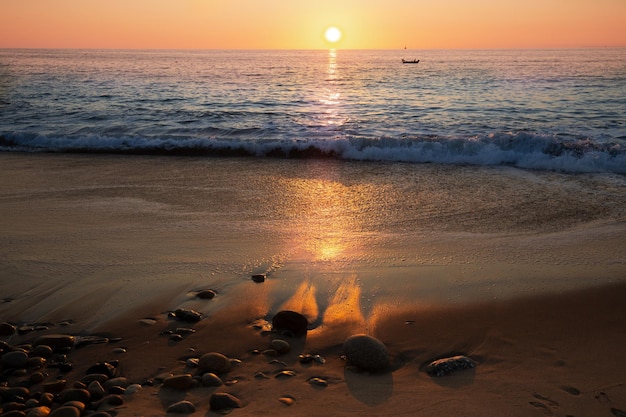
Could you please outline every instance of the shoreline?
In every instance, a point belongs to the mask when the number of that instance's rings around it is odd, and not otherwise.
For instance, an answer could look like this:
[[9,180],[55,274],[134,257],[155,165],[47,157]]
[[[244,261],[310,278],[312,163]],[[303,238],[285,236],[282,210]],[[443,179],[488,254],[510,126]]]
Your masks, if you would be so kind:
[[[171,404],[184,399],[194,404],[193,416],[219,415],[208,409],[213,392],[228,392],[240,399],[243,407],[233,415],[332,415],[517,416],[621,416],[626,411],[626,366],[623,361],[626,273],[623,257],[626,198],[621,177],[588,175],[574,176],[496,168],[356,164],[313,161],[262,161],[56,155],[1,155],[0,173],[9,180],[0,185],[1,203],[0,322],[40,326],[40,330],[0,337],[14,349],[32,349],[25,344],[46,333],[68,334],[85,345],[66,352],[73,369],[63,372],[49,364],[42,368],[46,382],[65,377],[71,387],[95,362],[119,361],[118,373],[143,388],[121,396],[121,405],[100,405],[118,417],[164,415]],[[392,362],[388,371],[370,374],[353,369],[341,357],[345,338],[361,332],[375,337],[387,346]],[[218,388],[197,381],[182,389],[163,388],[161,380],[170,374],[197,374],[194,361],[207,352],[218,352],[236,360]],[[265,326],[282,309],[302,313],[310,323],[306,338],[289,340],[291,352],[276,357],[264,355],[274,335]],[[468,355],[478,366],[440,378],[430,377],[423,368],[431,360],[454,354]],[[37,369],[16,370],[1,368],[8,384],[23,384]],[[181,308],[198,311],[203,319],[192,324],[175,320],[168,313]],[[298,354],[322,355],[326,363],[300,364]],[[197,299],[198,290],[215,290],[213,299]],[[252,282],[251,274],[266,273],[264,283]],[[309,380],[322,378],[328,386],[312,386]],[[42,391],[42,382],[29,385],[34,394]],[[278,376],[281,370],[292,370],[296,375]]]
[[[580,290],[442,307],[408,305],[382,315],[369,333],[385,343],[391,358],[391,368],[379,373],[363,372],[347,366],[341,357],[343,341],[350,335],[362,333],[361,322],[354,316],[337,315],[335,320],[310,330],[304,340],[284,337],[293,347],[289,353],[273,357],[251,352],[269,349],[272,334],[253,326],[259,318],[271,321],[271,317],[259,317],[255,304],[233,303],[194,324],[174,320],[165,313],[151,316],[155,323],[145,323],[146,317],[128,315],[103,325],[90,334],[84,334],[74,325],[51,325],[50,329],[2,338],[14,345],[28,343],[47,332],[111,338],[109,343],[88,344],[69,353],[74,369],[64,375],[69,381],[82,378],[87,367],[101,361],[119,361],[119,372],[131,382],[143,385],[143,389],[131,395],[124,395],[124,407],[109,407],[117,416],[162,415],[168,406],[183,398],[195,404],[197,411],[191,415],[220,415],[209,411],[208,398],[214,392],[229,392],[241,400],[243,408],[232,412],[244,415],[292,415],[296,413],[319,416],[327,414],[331,406],[335,415],[394,415],[418,412],[422,415],[442,416],[460,412],[466,415],[506,415],[513,416],[544,415],[616,415],[626,408],[626,366],[621,359],[626,341],[621,320],[626,316],[626,284],[621,283]],[[196,372],[187,360],[213,351],[241,361],[221,377],[225,384],[219,387],[194,386],[184,390],[163,388],[161,381],[165,376]],[[477,362],[476,368],[441,377],[429,377],[423,369],[428,361],[456,354],[466,355]],[[302,365],[296,358],[303,353],[319,354],[327,360],[324,364]],[[184,336],[174,343],[164,331],[182,327],[194,328],[195,332]],[[329,385],[318,389],[307,382],[314,377],[324,378]],[[295,375],[285,380],[273,376],[286,369],[295,371]],[[278,402],[285,395],[296,400],[291,407]],[[201,301],[205,303],[219,302],[219,292],[214,299]],[[254,288],[266,285],[249,282],[246,286]],[[258,377],[260,371],[267,377]]]

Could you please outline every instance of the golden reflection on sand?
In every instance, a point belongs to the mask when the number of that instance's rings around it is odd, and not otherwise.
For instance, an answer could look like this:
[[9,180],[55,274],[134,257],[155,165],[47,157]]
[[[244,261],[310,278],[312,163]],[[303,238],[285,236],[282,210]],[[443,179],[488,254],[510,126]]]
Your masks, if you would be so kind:
[[305,280],[300,285],[291,298],[286,301],[280,308],[279,310],[289,310],[298,312],[304,315],[310,323],[314,322],[318,319],[319,313],[318,305],[315,297],[316,295],[316,288],[310,280]]

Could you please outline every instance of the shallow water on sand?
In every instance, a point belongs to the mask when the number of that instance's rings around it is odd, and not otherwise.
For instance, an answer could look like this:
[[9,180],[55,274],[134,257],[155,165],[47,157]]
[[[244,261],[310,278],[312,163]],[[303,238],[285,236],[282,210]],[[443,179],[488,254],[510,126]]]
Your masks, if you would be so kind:
[[[110,296],[133,303],[166,294],[185,294],[191,288],[209,282],[218,288],[227,288],[249,279],[250,273],[263,272],[283,281],[268,302],[276,307],[290,299],[307,298],[307,285],[315,287],[317,309],[332,303],[332,294],[356,287],[363,310],[372,309],[379,302],[392,303],[479,298],[613,282],[626,276],[623,255],[626,197],[624,176],[610,174],[570,175],[522,170],[508,167],[458,167],[454,166],[244,158],[194,158],[3,154],[0,166],[3,177],[13,179],[0,185],[2,229],[1,235],[0,290],[8,298],[30,293],[35,298],[51,294],[103,298],[98,311],[110,315]],[[15,312],[42,314],[31,304],[11,305]]]

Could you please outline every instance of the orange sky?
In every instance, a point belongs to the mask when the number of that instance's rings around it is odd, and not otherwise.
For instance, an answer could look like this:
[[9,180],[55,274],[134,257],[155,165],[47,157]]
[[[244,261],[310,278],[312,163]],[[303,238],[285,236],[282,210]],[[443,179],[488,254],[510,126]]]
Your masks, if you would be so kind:
[[71,48],[292,49],[313,49],[330,47],[322,37],[326,26],[336,25],[345,33],[338,47],[346,49],[390,49],[406,47],[412,49],[451,48],[537,48],[626,46],[626,0],[331,0],[305,1],[271,0],[0,0],[0,47]]

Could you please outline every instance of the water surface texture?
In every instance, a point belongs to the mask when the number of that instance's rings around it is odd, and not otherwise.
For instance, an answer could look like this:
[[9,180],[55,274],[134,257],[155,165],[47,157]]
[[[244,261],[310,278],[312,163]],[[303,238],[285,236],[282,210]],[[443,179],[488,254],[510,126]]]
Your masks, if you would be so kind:
[[[340,159],[484,165],[504,165],[569,172],[599,172],[626,173],[626,48],[566,50],[360,51],[329,50],[307,51],[147,51],[105,50],[0,50],[0,151],[85,152],[333,157]],[[419,64],[402,64],[401,59],[421,59]]]

